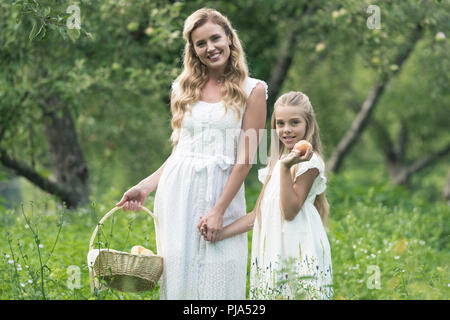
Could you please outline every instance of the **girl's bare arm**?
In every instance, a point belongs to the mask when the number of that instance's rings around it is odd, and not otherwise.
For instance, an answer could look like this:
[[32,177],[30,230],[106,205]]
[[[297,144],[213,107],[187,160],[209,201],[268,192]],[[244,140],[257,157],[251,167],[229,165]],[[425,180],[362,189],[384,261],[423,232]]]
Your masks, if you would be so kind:
[[282,164],[281,163],[280,170],[280,208],[285,220],[290,221],[294,219],[300,210],[304,203],[315,179],[318,176],[319,172],[317,168],[310,169],[298,177],[294,184],[290,168]]
[[238,219],[218,232],[218,235],[216,241],[224,240],[224,239],[232,237],[239,234],[247,232],[253,229],[255,219],[255,215],[254,211],[253,211],[248,214]]

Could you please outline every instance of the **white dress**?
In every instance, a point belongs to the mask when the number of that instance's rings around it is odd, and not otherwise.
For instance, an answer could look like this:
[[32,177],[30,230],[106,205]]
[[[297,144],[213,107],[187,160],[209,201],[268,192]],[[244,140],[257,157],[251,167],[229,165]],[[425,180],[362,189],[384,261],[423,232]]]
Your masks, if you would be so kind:
[[[311,168],[317,168],[319,172],[302,207],[296,217],[291,221],[282,221],[280,206],[280,159],[276,164],[266,188],[261,204],[261,228],[259,228],[259,222],[256,218],[253,230],[250,279],[250,299],[332,299],[332,272],[331,255],[329,242],[319,214],[314,205],[315,196],[324,192],[326,188],[326,178],[324,174],[325,167],[322,159],[314,152],[310,161],[298,163],[295,179]],[[259,179],[263,184],[268,176],[268,167],[258,170]]]
[[[205,216],[215,204],[221,194],[234,166],[237,153],[238,134],[241,128],[245,107],[242,108],[240,118],[234,110],[229,107],[226,113],[223,102],[211,103],[199,101],[190,107],[192,113],[186,112],[183,119],[176,150],[167,162],[160,178],[154,201],[154,211],[159,220],[159,244],[158,253],[164,257],[164,270],[160,282],[160,299],[245,299],[248,247],[247,234],[242,234],[225,240],[212,243],[204,240],[197,228],[201,216]],[[224,214],[223,225],[227,225],[246,214],[246,205],[244,193],[244,183],[241,187]],[[265,86],[267,100],[267,86],[265,82],[247,77],[245,84],[245,92],[249,95],[259,81]],[[180,89],[177,82],[171,85],[176,95]]]

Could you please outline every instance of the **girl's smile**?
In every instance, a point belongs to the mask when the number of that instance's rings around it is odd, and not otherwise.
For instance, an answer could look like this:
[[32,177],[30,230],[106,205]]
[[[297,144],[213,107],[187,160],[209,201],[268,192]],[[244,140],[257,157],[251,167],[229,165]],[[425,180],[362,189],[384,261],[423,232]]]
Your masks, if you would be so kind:
[[284,145],[290,149],[292,149],[296,142],[297,142],[305,138],[304,137],[306,132],[307,126],[306,122],[301,112],[298,107],[288,106],[281,106],[276,109],[275,123],[277,135]]

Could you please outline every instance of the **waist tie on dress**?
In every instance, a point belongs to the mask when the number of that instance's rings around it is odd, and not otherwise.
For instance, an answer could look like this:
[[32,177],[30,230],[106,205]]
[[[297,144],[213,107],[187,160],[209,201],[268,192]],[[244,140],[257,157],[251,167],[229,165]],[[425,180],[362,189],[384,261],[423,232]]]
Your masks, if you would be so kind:
[[205,197],[207,202],[212,202],[213,198],[214,170],[217,167],[224,171],[235,165],[235,162],[233,158],[226,156],[222,154],[212,155],[207,155],[199,153],[188,152],[184,152],[178,156],[182,156],[180,157],[195,158],[194,165],[194,171],[197,173],[205,169],[206,169],[207,179],[206,193]]

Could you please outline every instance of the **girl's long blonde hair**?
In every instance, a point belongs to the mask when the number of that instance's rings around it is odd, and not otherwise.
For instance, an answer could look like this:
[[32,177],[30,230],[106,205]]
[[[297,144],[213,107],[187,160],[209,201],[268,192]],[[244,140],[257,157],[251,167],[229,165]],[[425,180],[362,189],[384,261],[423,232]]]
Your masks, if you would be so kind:
[[[226,110],[228,106],[236,111],[239,120],[241,113],[241,108],[245,106],[247,98],[244,88],[244,83],[248,75],[248,69],[244,53],[239,39],[236,32],[232,27],[228,19],[219,12],[213,9],[207,8],[203,8],[196,11],[185,20],[183,32],[183,36],[186,41],[184,52],[184,69],[175,81],[179,83],[180,92],[174,98],[171,105],[172,116],[171,125],[174,132],[180,128],[185,112],[188,111],[188,106],[200,100],[201,92],[208,80],[208,75],[207,68],[196,55],[191,35],[194,30],[208,22],[212,22],[221,26],[226,34],[231,40],[230,51],[230,56],[222,79],[223,83],[221,91]],[[176,138],[172,135],[171,139],[174,144]]]
[[[259,226],[261,226],[261,202],[267,185],[271,177],[273,169],[276,163],[281,157],[281,156],[290,152],[276,134],[276,109],[281,107],[290,106],[299,107],[306,122],[306,130],[304,139],[310,142],[315,153],[322,157],[322,149],[320,140],[319,129],[316,119],[313,107],[308,97],[304,93],[291,91],[279,97],[274,105],[274,111],[271,120],[271,129],[272,134],[271,141],[271,149],[268,167],[268,175],[265,181],[261,192],[256,202],[255,208],[254,210],[258,218]],[[329,204],[326,198],[325,192],[324,192],[316,197],[314,204],[320,215],[323,224],[326,231],[329,232]],[[273,145],[277,143],[277,146]]]

